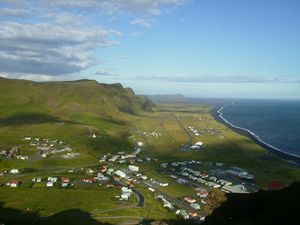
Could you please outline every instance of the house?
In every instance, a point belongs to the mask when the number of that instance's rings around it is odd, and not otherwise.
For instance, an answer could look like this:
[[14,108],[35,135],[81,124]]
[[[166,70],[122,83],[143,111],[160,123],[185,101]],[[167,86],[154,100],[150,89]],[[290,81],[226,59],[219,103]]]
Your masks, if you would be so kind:
[[61,187],[67,187],[69,183],[63,183],[62,182]]
[[115,186],[111,183],[107,183],[106,186],[107,188],[111,188]]
[[129,164],[128,169],[133,172],[138,172],[139,171],[139,167],[138,166],[130,165]]
[[197,195],[198,196],[202,198],[206,198],[208,196],[209,192],[205,190],[198,192]]
[[186,211],[182,209],[183,210],[177,210],[176,213],[177,214],[181,215],[183,218],[183,219],[188,220],[190,217]]
[[58,178],[56,177],[48,177],[47,180],[49,182],[53,182],[53,183],[57,182]]
[[205,216],[200,216],[199,221],[201,222],[205,221]]
[[194,149],[200,149],[202,147],[197,145],[193,145],[189,148]]
[[141,143],[139,140],[138,145],[140,147],[142,147],[144,145],[142,141]]
[[121,200],[128,200],[130,196],[131,196],[133,192],[132,189],[130,189],[126,187],[122,187],[121,189],[122,193],[121,196]]
[[66,177],[62,177],[61,180],[62,183],[69,183],[70,181],[70,179]]
[[40,183],[42,180],[42,178],[32,178],[32,182]]
[[209,176],[209,174],[205,172],[201,172],[200,175],[201,178],[208,178]]
[[55,184],[51,181],[49,181],[46,183],[46,187],[53,187],[54,185]]
[[120,170],[118,170],[114,172],[114,174],[122,178],[126,178],[126,173]]
[[151,192],[155,192],[155,189],[154,189],[150,187],[147,189],[151,191]]
[[228,170],[225,171],[228,173],[228,174],[236,176],[247,179],[253,179],[254,177],[254,176],[248,173],[248,172],[241,168],[237,167],[232,167]]
[[8,181],[7,186],[14,187],[18,187],[20,185],[20,181],[16,180],[13,180],[9,182]]
[[147,180],[149,178],[145,175],[142,175],[139,177],[143,180]]
[[184,176],[188,176],[190,175],[186,172],[182,172],[181,175]]
[[208,178],[210,179],[208,180],[214,181],[212,182],[217,182],[217,178],[213,176],[212,176]]
[[180,178],[176,180],[177,183],[182,184],[186,184],[189,182],[185,179]]
[[177,176],[172,174],[173,175],[170,175],[171,178],[176,179],[177,179]]
[[197,203],[192,203],[190,206],[195,209],[198,210],[200,209],[200,205]]
[[207,182],[206,185],[208,185],[208,186],[213,188],[217,188],[221,187],[221,185],[217,183],[213,182]]
[[110,179],[108,177],[104,176],[100,177],[98,177],[98,180],[101,181],[108,181]]
[[16,158],[19,159],[24,160],[28,160],[30,158],[27,156],[17,155]]
[[239,184],[240,185],[232,185],[234,186],[227,185],[223,186],[221,190],[228,193],[249,193],[243,185]]
[[199,215],[195,212],[191,212],[188,214],[192,217],[197,217]]
[[126,160],[124,159],[122,159],[118,161],[121,165],[122,164],[126,163]]
[[232,182],[222,179],[218,180],[218,184],[219,183],[222,185],[232,185]]
[[82,181],[85,183],[92,183],[96,182],[96,179],[94,178],[84,178]]
[[203,178],[199,178],[198,177],[197,182],[204,184],[206,183],[206,180],[202,179]]
[[163,163],[159,165],[161,166],[159,167],[163,168],[167,168],[168,167],[168,163]]
[[92,138],[96,138],[96,134],[94,133],[92,136]]
[[200,141],[195,143],[196,146],[201,146],[199,147],[203,146],[203,142]]
[[112,175],[114,171],[114,168],[108,168],[107,170],[107,174]]
[[193,176],[194,175],[189,175],[189,178],[193,180],[197,180],[197,177]]
[[194,199],[188,196],[189,197],[184,197],[184,200],[189,203],[192,204],[190,203],[195,203],[196,201],[196,199]]
[[164,187],[168,186],[168,183],[159,183],[160,186]]
[[11,169],[10,172],[12,174],[18,174],[19,172],[19,170],[17,169]]

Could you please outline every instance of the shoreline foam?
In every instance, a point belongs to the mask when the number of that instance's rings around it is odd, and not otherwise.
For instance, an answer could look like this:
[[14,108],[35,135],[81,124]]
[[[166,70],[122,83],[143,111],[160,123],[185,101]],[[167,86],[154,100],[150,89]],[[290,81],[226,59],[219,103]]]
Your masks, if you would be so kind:
[[271,151],[278,154],[284,158],[293,159],[297,161],[300,161],[300,156],[295,154],[289,153],[270,144],[264,141],[257,135],[252,131],[248,129],[241,127],[235,125],[230,122],[225,118],[224,117],[222,112],[221,111],[228,105],[223,105],[223,106],[216,110],[217,115],[221,120],[221,122],[237,131],[241,132],[242,134],[246,134],[263,147],[266,148]]

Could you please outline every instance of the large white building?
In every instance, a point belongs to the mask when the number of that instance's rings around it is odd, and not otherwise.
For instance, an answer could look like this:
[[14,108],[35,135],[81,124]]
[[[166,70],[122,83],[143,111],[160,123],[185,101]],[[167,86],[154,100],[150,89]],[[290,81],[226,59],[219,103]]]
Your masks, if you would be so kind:
[[114,172],[114,174],[122,178],[126,178],[126,173],[120,170],[118,170]]
[[129,164],[128,169],[133,172],[138,172],[139,171],[139,167],[134,165],[130,165]]

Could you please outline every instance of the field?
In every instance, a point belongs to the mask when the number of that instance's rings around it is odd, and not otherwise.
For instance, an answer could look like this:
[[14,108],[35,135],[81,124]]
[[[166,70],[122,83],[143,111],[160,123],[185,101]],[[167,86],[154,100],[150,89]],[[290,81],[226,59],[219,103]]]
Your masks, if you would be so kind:
[[[80,157],[75,159],[64,159],[57,155],[53,155],[44,159],[33,160],[1,159],[0,166],[1,171],[18,168],[29,172],[1,177],[0,198],[1,203],[0,216],[0,222],[7,224],[76,224],[105,224],[124,224],[137,221],[162,220],[176,220],[176,215],[163,207],[160,202],[153,198],[153,194],[141,186],[137,186],[137,190],[141,192],[145,199],[144,207],[135,206],[138,200],[135,196],[129,202],[119,202],[114,196],[121,194],[118,189],[101,186],[78,186],[68,189],[55,188],[51,189],[41,185],[33,186],[29,184],[32,177],[45,177],[53,175],[60,176],[70,176],[74,179],[84,176],[83,174],[67,174],[67,169],[86,168],[97,168],[99,157],[108,152],[114,153],[120,151],[131,152],[138,141],[145,143],[144,156],[154,158],[158,161],[143,162],[139,164],[140,170],[148,176],[161,181],[169,182],[169,187],[161,187],[160,191],[167,193],[172,197],[179,198],[195,193],[193,188],[177,184],[167,176],[158,171],[159,165],[163,162],[190,160],[221,162],[228,166],[237,166],[245,169],[255,176],[255,182],[264,189],[269,182],[276,181],[286,185],[300,179],[300,170],[292,167],[284,160],[270,153],[246,137],[234,132],[222,124],[214,120],[211,114],[212,108],[207,106],[183,104],[158,104],[152,112],[141,111],[135,114],[116,114],[109,120],[102,117],[94,118],[88,116],[72,117],[69,122],[62,123],[45,117],[37,122],[32,118],[15,119],[10,123],[0,123],[0,146],[24,146],[23,136],[29,136],[62,140],[72,147],[73,151],[80,153]],[[188,143],[192,144],[198,141],[204,142],[204,147],[199,151],[182,151],[182,145]],[[5,182],[13,178],[19,178],[23,183],[19,188],[5,187]],[[195,136],[188,130],[190,125],[204,132],[199,136]],[[26,149],[23,154],[33,155],[35,150]],[[90,129],[96,132],[98,138],[91,138]],[[160,133],[159,137],[150,134],[153,132]]]

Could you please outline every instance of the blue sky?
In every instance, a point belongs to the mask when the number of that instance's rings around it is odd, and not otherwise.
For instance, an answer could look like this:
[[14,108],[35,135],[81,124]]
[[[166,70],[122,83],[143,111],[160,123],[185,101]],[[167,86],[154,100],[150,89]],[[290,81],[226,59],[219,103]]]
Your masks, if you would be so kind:
[[39,1],[29,0],[12,2],[5,0],[0,5],[0,36],[4,36],[0,45],[0,76],[37,80],[62,80],[88,78],[107,83],[114,83],[118,82],[131,87],[139,94],[161,94],[180,93],[192,97],[277,98],[300,99],[300,1],[296,0],[155,0],[113,0],[109,1],[99,0],[89,0],[82,2],[71,0],[54,1],[50,3],[44,0]]

